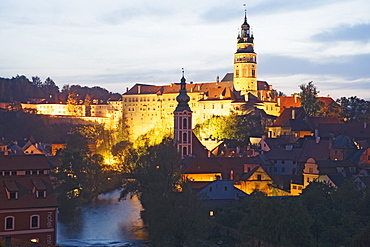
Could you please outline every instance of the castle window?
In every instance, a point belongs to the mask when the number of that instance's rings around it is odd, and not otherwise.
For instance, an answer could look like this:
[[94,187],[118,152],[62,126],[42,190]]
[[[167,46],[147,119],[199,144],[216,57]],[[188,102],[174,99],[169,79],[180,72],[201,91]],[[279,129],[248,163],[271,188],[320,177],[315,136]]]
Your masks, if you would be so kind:
[[40,216],[38,215],[32,215],[30,218],[30,227],[31,229],[35,228],[39,228],[40,226]]
[[14,223],[15,219],[14,221],[15,217],[13,216],[9,216],[5,218],[5,230],[14,230]]
[[187,120],[185,117],[183,120],[183,129],[187,129]]
[[186,143],[187,143],[187,133],[183,133],[183,142]]
[[183,156],[186,156],[187,154],[187,147],[183,147]]

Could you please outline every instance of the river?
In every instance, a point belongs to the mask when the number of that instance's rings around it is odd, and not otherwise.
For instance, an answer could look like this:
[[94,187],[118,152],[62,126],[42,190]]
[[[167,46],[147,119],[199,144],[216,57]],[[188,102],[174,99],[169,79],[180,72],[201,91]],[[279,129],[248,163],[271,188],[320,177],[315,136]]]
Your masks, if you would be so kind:
[[92,202],[80,207],[80,213],[74,222],[66,224],[58,221],[57,230],[57,245],[62,246],[146,246],[147,234],[143,226],[140,216],[141,205],[137,198],[128,199],[118,202],[119,195],[119,191],[117,190],[106,194],[100,195]]

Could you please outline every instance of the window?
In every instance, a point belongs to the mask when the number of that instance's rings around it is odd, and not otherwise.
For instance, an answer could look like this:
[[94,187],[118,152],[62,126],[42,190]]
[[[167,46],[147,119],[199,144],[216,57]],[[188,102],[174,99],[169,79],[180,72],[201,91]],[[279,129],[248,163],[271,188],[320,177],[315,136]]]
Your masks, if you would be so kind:
[[309,168],[309,173],[313,173],[313,168]]
[[226,187],[225,185],[224,190],[227,191],[227,186]]
[[187,129],[187,118],[184,118],[183,121],[183,129]]
[[30,218],[30,228],[39,228],[40,226],[40,216],[38,215],[32,215]]
[[257,180],[262,180],[262,175],[258,174],[257,176]]
[[297,189],[297,186],[295,185],[293,185],[293,189]]
[[209,189],[210,193],[212,191],[212,187],[210,187]]
[[183,156],[186,156],[187,154],[187,148],[185,147],[183,147]]
[[187,133],[183,133],[183,142],[186,143],[187,143]]
[[18,192],[9,192],[9,199],[13,199],[13,200],[18,198],[17,193]]
[[46,191],[44,190],[37,190],[36,193],[36,197],[39,198],[45,198],[46,196]]
[[285,167],[282,167],[281,170],[284,174],[285,172]]
[[9,216],[5,218],[5,230],[14,230],[14,216]]

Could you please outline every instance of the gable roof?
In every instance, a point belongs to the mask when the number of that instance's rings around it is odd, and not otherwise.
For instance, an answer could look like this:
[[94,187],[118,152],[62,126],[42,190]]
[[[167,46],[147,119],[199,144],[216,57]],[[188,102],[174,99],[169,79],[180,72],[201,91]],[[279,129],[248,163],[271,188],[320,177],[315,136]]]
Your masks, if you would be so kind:
[[[48,175],[36,178],[28,176],[24,176],[8,177],[0,178],[0,202],[1,200],[0,210],[13,209],[37,208],[56,207],[58,206],[55,193],[54,193],[51,180]],[[36,198],[34,193],[29,193],[36,187],[37,190],[46,190],[46,198]],[[6,188],[18,193],[18,199],[8,199],[6,191]]]
[[303,162],[305,163],[309,158],[313,158],[316,161],[327,160],[330,158],[329,145],[329,140],[320,140],[318,143],[316,140],[307,138],[304,142],[302,147],[302,151],[298,158],[298,162]]
[[48,170],[50,169],[50,165],[45,155],[40,155],[34,154],[36,155],[12,155],[0,156],[0,170],[4,171],[25,170],[30,170],[34,169],[41,170]]

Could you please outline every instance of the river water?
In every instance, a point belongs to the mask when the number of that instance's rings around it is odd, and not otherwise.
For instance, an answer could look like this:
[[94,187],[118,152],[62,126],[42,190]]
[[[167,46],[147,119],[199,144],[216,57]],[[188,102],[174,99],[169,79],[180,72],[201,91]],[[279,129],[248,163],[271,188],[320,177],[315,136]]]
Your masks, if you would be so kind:
[[147,232],[143,228],[143,224],[140,217],[141,205],[137,198],[129,199],[122,201],[118,201],[119,195],[119,190],[117,190],[106,194],[100,195],[92,202],[80,207],[80,213],[74,222],[68,224],[59,222],[57,226],[57,245],[62,246],[144,246],[147,239]]

